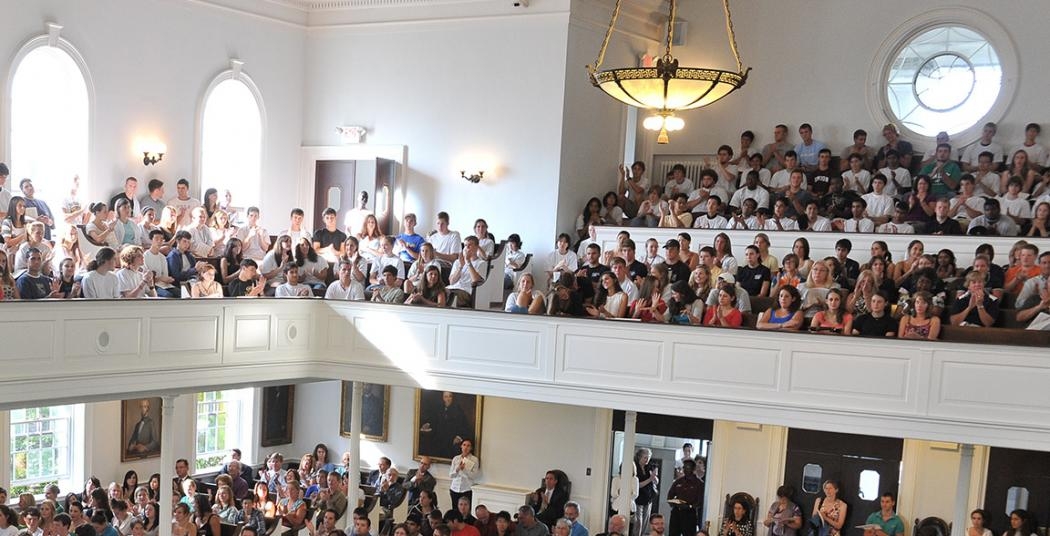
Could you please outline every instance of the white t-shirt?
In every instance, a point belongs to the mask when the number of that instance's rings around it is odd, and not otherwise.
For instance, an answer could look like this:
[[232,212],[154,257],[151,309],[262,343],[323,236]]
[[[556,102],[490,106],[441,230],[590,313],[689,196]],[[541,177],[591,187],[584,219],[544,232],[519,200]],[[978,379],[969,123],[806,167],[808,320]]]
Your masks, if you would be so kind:
[[879,173],[887,178],[887,183],[884,189],[884,193],[891,196],[897,195],[897,187],[893,180],[894,178],[902,187],[909,188],[912,186],[912,178],[909,170],[903,167],[899,167],[892,170],[886,167],[879,170]]
[[[85,235],[94,240],[91,235],[93,233],[99,234],[104,232],[96,223],[93,219],[92,221],[85,225]],[[115,249],[119,247],[120,243],[115,232],[110,232],[103,240],[105,245]]]
[[191,222],[193,208],[203,206],[200,200],[191,197],[185,200],[181,200],[176,196],[169,199],[166,204],[175,208],[177,213],[182,209],[186,210],[178,220],[179,227],[189,225]]
[[962,163],[967,163],[973,166],[977,166],[979,162],[979,155],[984,152],[991,152],[994,156],[993,163],[998,163],[1003,161],[1005,156],[1003,147],[994,141],[986,146],[981,144],[980,142],[972,144],[965,149],[962,154],[961,159]]
[[727,219],[721,215],[717,215],[712,218],[707,213],[696,217],[693,223],[693,228],[702,229],[725,229],[728,223]]
[[1008,159],[1012,159],[1012,157],[1018,150],[1024,150],[1028,156],[1028,160],[1032,165],[1041,166],[1046,165],[1049,154],[1045,146],[1039,143],[1037,143],[1030,147],[1026,146],[1022,143],[1012,148],[1007,156]]
[[[456,289],[468,292],[472,291],[473,281],[469,268],[457,259],[453,264],[450,279],[450,283],[447,288],[451,290]],[[476,271],[484,278],[486,261],[479,259],[474,259],[471,263]],[[458,279],[455,277],[458,273]]]
[[282,298],[308,297],[312,296],[312,290],[306,285],[302,283],[292,285],[286,282],[277,287],[275,293],[275,297]]
[[[687,201],[690,202],[703,198],[705,200],[697,204],[692,208],[691,212],[695,214],[706,212],[707,208],[706,203],[706,198],[712,196],[717,196],[722,203],[728,203],[732,196],[726,189],[717,184],[710,189],[704,188],[698,188],[689,193]],[[666,205],[663,210],[666,214],[668,211]]]
[[871,182],[871,175],[869,171],[863,169],[856,173],[854,173],[851,169],[843,172],[842,175],[845,190],[851,190],[860,193],[868,192]]
[[9,525],[9,526],[0,530],[0,536],[17,536],[20,532],[17,526],[13,525]]
[[[516,305],[519,292],[515,291],[515,292],[510,293],[505,303],[505,312],[511,312],[512,306]],[[543,293],[538,290],[534,289],[531,294],[533,301],[543,296]]]
[[360,301],[364,300],[364,288],[360,283],[351,279],[350,287],[344,288],[339,280],[337,280],[330,284],[326,290],[325,299],[351,301]]
[[[155,254],[148,250],[144,251],[144,263],[146,268],[154,272],[154,276],[169,276],[166,258],[164,255],[159,253]],[[161,283],[158,281],[155,286],[167,289],[174,288],[171,284]]]
[[914,234],[914,229],[910,224],[904,223],[895,223],[891,221],[877,227],[877,232],[883,234]]
[[[144,276],[142,273],[128,268],[122,268],[115,273],[118,280],[118,291],[122,293],[126,291],[130,291],[135,289],[143,282]],[[150,287],[144,286],[138,294],[128,296],[128,298],[141,298],[145,297]]]
[[[784,188],[790,185],[790,170],[782,169],[773,174],[770,179],[769,187],[775,189]],[[803,183],[807,181],[803,178]],[[803,190],[806,187],[803,184]]]
[[439,232],[435,232],[426,240],[431,243],[436,252],[444,254],[459,254],[462,250],[462,239],[458,231],[450,231],[443,235]]
[[859,232],[870,233],[875,231],[874,223],[869,218],[863,218],[859,220],[852,218],[844,221],[844,232],[850,233]]
[[[983,212],[983,208],[986,198],[978,195],[975,195],[965,200],[965,205],[971,209],[977,211],[979,214]],[[950,211],[954,211],[961,201],[960,202],[961,197],[957,196],[950,199]],[[964,209],[960,209],[956,215],[956,219],[970,220],[971,218]]]
[[119,281],[116,275],[112,271],[104,275],[96,271],[89,271],[84,276],[81,282],[83,295],[85,298],[94,299],[120,299],[119,285]]
[[[260,262],[265,256],[268,250],[264,248],[264,237],[268,240],[268,234],[266,230],[260,227],[250,228],[246,226],[237,229],[234,236],[242,241],[242,254],[244,258],[248,258]],[[251,235],[251,239],[249,241],[249,235]]]
[[396,255],[386,256],[378,257],[372,260],[372,274],[374,274],[376,278],[381,280],[383,269],[387,266],[394,266],[397,270],[397,279],[404,280],[405,276],[403,261]]
[[818,216],[814,222],[811,221],[810,230],[816,232],[828,232],[832,231],[831,221],[827,218],[823,216]]
[[294,231],[290,229],[282,230],[278,235],[286,235],[290,236],[293,247],[297,247],[299,242],[304,237],[312,243],[313,233],[304,226],[301,226],[299,231]]
[[741,207],[744,200],[749,198],[755,200],[758,208],[768,208],[769,204],[769,192],[763,188],[758,187],[754,190],[749,190],[745,187],[736,191],[729,203],[732,207]]
[[892,216],[894,208],[894,199],[890,196],[884,193],[881,195],[872,192],[861,196],[867,205],[867,215],[871,217]]
[[999,195],[1000,193],[1001,184],[1000,175],[992,171],[991,171],[982,175],[977,173],[974,174],[976,188],[975,189],[975,193],[982,195]]
[[310,261],[307,257],[304,262],[299,271],[303,282],[307,284],[318,284],[323,283],[314,273],[328,268],[328,263],[323,257],[319,257],[314,261]]
[[562,255],[558,250],[554,250],[548,256],[548,266],[552,267],[554,280],[558,279],[562,271],[573,273],[577,271],[579,267],[579,260],[577,254],[571,250],[567,250],[566,254]]
[[689,194],[694,188],[693,182],[687,178],[683,178],[682,182],[676,182],[673,180],[669,180],[665,185],[664,197],[669,197],[679,193]]
[[781,230],[790,231],[788,230],[794,231],[799,230],[797,221],[793,219],[784,217],[780,219],[780,227],[777,226],[777,218],[766,218],[764,229],[767,230]]
[[1021,219],[1029,219],[1033,216],[1027,193],[1019,193],[1017,198],[1009,199],[1007,194],[996,198],[999,200],[1002,214],[1008,215],[1016,220]]
[[[772,174],[767,168],[761,168],[758,170],[759,176],[759,184],[763,186],[769,187],[770,185]],[[746,177],[753,170],[750,168],[740,169],[740,175],[738,181],[739,182],[738,187],[744,187],[746,183]]]

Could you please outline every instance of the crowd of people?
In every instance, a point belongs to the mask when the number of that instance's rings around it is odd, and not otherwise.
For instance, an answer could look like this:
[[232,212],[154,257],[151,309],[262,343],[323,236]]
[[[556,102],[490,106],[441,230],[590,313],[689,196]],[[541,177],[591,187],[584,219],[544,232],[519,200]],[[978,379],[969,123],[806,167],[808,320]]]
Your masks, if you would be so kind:
[[645,162],[635,162],[629,169],[621,165],[616,189],[589,200],[576,222],[576,231],[583,240],[591,225],[641,226],[679,228],[811,231],[816,232],[1019,236],[1050,237],[1050,173],[1047,149],[1036,140],[1042,129],[1035,122],[1026,126],[1025,139],[1007,152],[994,138],[998,127],[993,122],[985,125],[980,140],[955,153],[945,132],[938,136],[936,148],[923,155],[915,154],[910,143],[901,139],[895,125],[887,124],[881,132],[886,144],[876,148],[867,145],[868,133],[856,129],[852,142],[836,158],[826,144],[812,138],[812,125],[802,124],[798,130],[801,140],[797,145],[787,141],[788,127],[782,124],[775,127],[772,142],[761,148],[752,145],[756,137],[750,130],[742,133],[738,150],[726,144],[718,148],[716,160],[706,159],[698,177],[687,177],[687,167],[678,163],[660,182],[647,176]]

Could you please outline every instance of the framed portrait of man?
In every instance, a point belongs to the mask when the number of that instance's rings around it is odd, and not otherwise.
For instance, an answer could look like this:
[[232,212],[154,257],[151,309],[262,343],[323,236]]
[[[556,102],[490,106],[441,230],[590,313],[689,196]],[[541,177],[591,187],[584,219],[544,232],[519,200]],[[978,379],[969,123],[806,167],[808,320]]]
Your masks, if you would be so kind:
[[434,461],[451,462],[452,458],[461,453],[460,446],[463,440],[470,439],[473,443],[473,454],[479,457],[481,441],[481,429],[483,397],[446,391],[428,390],[418,389],[416,393],[416,398],[414,448],[413,455],[416,460],[423,456],[428,456]]
[[[362,406],[362,436],[366,439],[379,442],[386,442],[388,438],[389,406],[390,402],[390,386],[368,383],[364,383],[363,387]],[[341,387],[340,424],[340,435],[344,437],[350,437],[350,425],[353,382],[343,381]]]
[[263,388],[261,440],[261,446],[268,447],[292,443],[292,438],[294,406],[294,384],[285,386],[273,386]]
[[162,418],[161,413],[162,399],[158,397],[127,400],[121,402],[121,462],[159,457],[161,448],[161,435]]

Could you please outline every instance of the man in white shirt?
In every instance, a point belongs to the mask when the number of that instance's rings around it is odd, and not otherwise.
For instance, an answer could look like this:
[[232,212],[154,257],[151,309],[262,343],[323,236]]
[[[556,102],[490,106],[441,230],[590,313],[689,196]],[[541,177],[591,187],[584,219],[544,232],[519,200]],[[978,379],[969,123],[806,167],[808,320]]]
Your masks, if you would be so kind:
[[192,211],[194,208],[201,207],[202,203],[198,199],[190,197],[189,192],[189,182],[184,178],[177,181],[177,195],[167,201],[167,205],[175,207],[177,215],[177,220],[180,228],[192,224]]
[[727,224],[726,218],[719,214],[721,207],[721,201],[718,196],[710,196],[707,200],[706,206],[707,210],[705,214],[697,216],[693,223],[693,228],[704,229],[724,229]]
[[312,241],[313,233],[303,225],[304,215],[304,211],[300,208],[293,208],[290,213],[290,228],[282,231],[278,234],[286,234],[290,236],[292,241],[293,247],[297,249],[301,238],[306,238]]
[[737,188],[737,181],[738,169],[736,165],[731,163],[733,153],[733,149],[728,145],[723,145],[718,148],[717,155],[717,160],[713,164],[705,160],[705,166],[716,173],[718,180],[718,184],[728,191],[735,191]]
[[871,180],[871,176],[870,172],[862,167],[863,163],[863,157],[856,153],[850,155],[848,163],[848,169],[843,172],[842,176],[845,190],[850,190],[862,194],[868,191]]
[[645,198],[650,182],[649,178],[645,176],[646,167],[644,162],[640,161],[635,161],[630,168],[630,175],[627,175],[627,171],[624,165],[618,167],[619,175],[617,191],[619,203],[624,207],[625,213],[632,216],[636,215],[637,209],[640,204]]
[[473,236],[468,236],[465,241],[463,250],[452,266],[447,289],[456,300],[457,307],[468,308],[473,307],[472,293],[473,285],[482,283],[485,278],[483,273],[486,263],[478,257],[478,239]]
[[703,212],[705,212],[707,200],[712,196],[717,196],[722,203],[728,202],[731,196],[728,191],[719,184],[717,174],[712,169],[705,169],[701,171],[700,180],[700,187],[690,192],[685,205],[685,209],[693,213],[694,218]]
[[1044,166],[1048,164],[1048,153],[1047,148],[1035,140],[1041,132],[1041,126],[1036,123],[1029,123],[1025,129],[1025,139],[1023,143],[1011,149],[1009,155],[1011,156],[1019,150],[1024,150],[1028,156],[1028,162],[1035,166]]
[[373,259],[371,263],[370,278],[371,288],[379,285],[383,283],[382,278],[383,269],[388,266],[392,266],[396,269],[398,287],[403,285],[405,277],[404,264],[400,257],[393,252],[393,236],[386,235],[381,238],[382,255]]
[[893,218],[888,222],[878,226],[876,232],[882,234],[915,234],[914,226],[906,222],[908,208],[906,204],[902,202],[898,202],[894,207]]
[[742,203],[740,212],[733,215],[728,221],[725,227],[727,229],[750,230],[757,230],[761,228],[756,215],[757,211],[757,203],[755,199],[751,198],[745,198]]
[[[797,156],[794,150],[789,150],[786,154],[785,158],[786,166],[773,174],[770,180],[769,186],[772,192],[777,193],[787,191],[790,185],[790,179],[792,171],[797,168]],[[805,178],[805,174],[803,174],[803,182],[800,188],[804,189],[808,188]]]
[[305,297],[307,298],[312,296],[312,292],[310,287],[300,282],[299,273],[299,268],[296,264],[290,263],[284,267],[285,282],[277,287],[275,293],[275,298],[294,298]]
[[760,211],[759,221],[763,226],[762,228],[766,230],[785,231],[795,231],[799,230],[797,221],[787,216],[788,201],[784,198],[778,198],[774,204],[773,216],[769,218],[763,219]]
[[748,161],[749,167],[743,168],[740,169],[744,179],[746,179],[746,173],[753,171],[758,171],[759,175],[759,184],[764,188],[768,188],[771,182],[772,172],[762,166],[762,159],[761,154],[755,153],[750,156]]
[[328,288],[325,295],[325,299],[352,301],[361,301],[365,299],[363,285],[352,278],[353,265],[349,260],[340,261],[339,272],[339,279],[331,283]]
[[842,232],[853,233],[860,232],[869,233],[874,232],[875,226],[871,219],[865,218],[865,212],[867,208],[866,202],[862,199],[854,199],[851,204],[851,208],[852,218],[840,222],[833,222],[834,227],[837,229],[841,226]]
[[692,181],[686,177],[686,169],[684,165],[680,164],[676,164],[672,167],[671,177],[666,183],[664,190],[664,195],[667,199],[678,193],[682,193],[687,195],[694,189],[694,185]]
[[912,178],[909,170],[900,165],[900,157],[897,151],[891,149],[885,153],[886,166],[878,171],[886,178],[885,194],[895,196],[903,194],[910,190],[912,186]]
[[627,294],[629,303],[638,298],[638,288],[630,279],[625,259],[618,257],[614,257],[611,262],[611,270],[617,278],[623,291]]
[[462,248],[462,239],[458,231],[453,231],[449,229],[449,215],[444,211],[437,213],[437,230],[426,239],[431,243],[435,251],[435,260],[444,265],[449,266],[461,256]]
[[165,236],[163,231],[159,229],[154,229],[149,233],[150,243],[150,248],[144,252],[144,259],[145,267],[153,273],[154,277],[155,290],[158,297],[165,298],[174,298],[179,296],[179,291],[174,285],[175,279],[169,276],[166,256],[161,252],[160,248],[165,242]]
[[872,192],[865,194],[861,197],[867,205],[867,215],[876,226],[891,220],[895,200],[884,192],[887,182],[886,177],[880,173],[875,175],[872,179]]
[[815,232],[828,232],[832,231],[832,224],[829,219],[819,214],[819,201],[815,199],[810,199],[806,204],[805,209],[805,213],[807,221],[807,230]]
[[973,233],[974,229],[980,227],[984,228],[987,235],[998,236],[1017,236],[1020,230],[1017,224],[1010,218],[1001,214],[1001,207],[999,201],[994,198],[986,198],[984,205],[984,214],[972,220],[971,221],[967,230],[967,234]]
[[993,141],[993,138],[997,131],[997,125],[993,122],[988,122],[983,127],[981,137],[979,141],[966,147],[961,156],[961,164],[964,171],[971,172],[977,169],[979,162],[979,155],[983,152],[990,152],[994,155],[993,164],[997,164],[1005,161],[1005,156],[1003,148],[1000,144]]
[[271,246],[270,239],[268,232],[258,224],[260,213],[259,208],[253,206],[248,208],[247,213],[248,224],[238,229],[234,235],[234,237],[242,241],[242,254],[244,258],[248,258],[254,260],[258,263],[262,261]]
[[734,193],[729,205],[731,210],[739,209],[742,205],[744,199],[750,198],[755,200],[757,207],[769,207],[769,192],[760,185],[760,173],[754,169],[746,173],[745,180],[745,185]]
[[994,197],[1000,195],[1001,183],[1000,175],[995,170],[993,166],[994,154],[985,150],[978,157],[978,165],[973,174],[974,183],[976,188],[976,192],[980,195]]
[[968,174],[961,177],[960,182],[960,194],[950,199],[949,216],[959,220],[968,220],[979,217],[983,213],[984,197],[975,194],[975,178]]
[[199,257],[209,257],[213,256],[215,248],[215,242],[211,236],[210,230],[207,226],[207,215],[206,210],[202,207],[197,207],[192,210],[192,216],[191,221],[194,223],[184,228],[191,236],[191,250],[194,256]]

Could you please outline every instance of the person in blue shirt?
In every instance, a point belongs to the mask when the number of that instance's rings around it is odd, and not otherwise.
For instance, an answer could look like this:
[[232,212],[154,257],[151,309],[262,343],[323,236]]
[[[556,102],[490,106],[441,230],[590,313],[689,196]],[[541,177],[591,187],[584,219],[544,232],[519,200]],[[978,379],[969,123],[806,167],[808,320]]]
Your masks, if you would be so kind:
[[109,521],[103,511],[97,510],[92,514],[90,523],[98,536],[120,536],[118,532]]
[[410,263],[414,262],[419,256],[422,245],[425,242],[425,238],[415,233],[415,229],[417,222],[416,214],[409,213],[404,216],[403,223],[404,231],[396,236],[396,243],[400,258],[405,262]]
[[807,172],[811,172],[817,169],[818,161],[818,157],[821,150],[827,149],[826,143],[812,139],[812,126],[808,123],[803,123],[799,128],[799,132],[802,142],[796,145],[795,150],[798,160],[798,164],[804,168]]
[[865,536],[904,536],[904,523],[900,516],[896,514],[895,509],[896,501],[894,493],[886,491],[881,494],[880,501],[881,510],[869,515],[866,522]]

